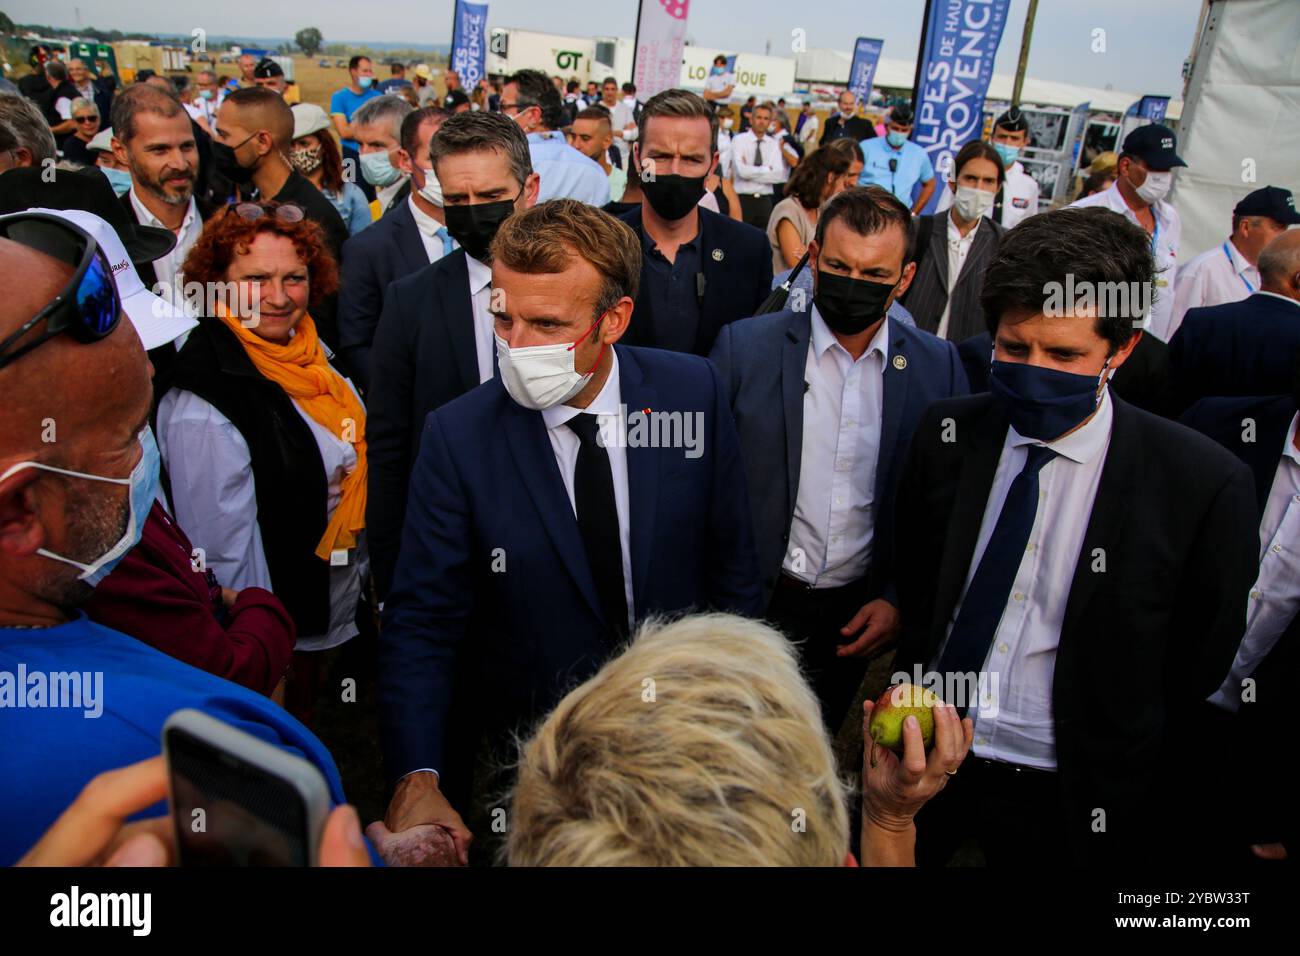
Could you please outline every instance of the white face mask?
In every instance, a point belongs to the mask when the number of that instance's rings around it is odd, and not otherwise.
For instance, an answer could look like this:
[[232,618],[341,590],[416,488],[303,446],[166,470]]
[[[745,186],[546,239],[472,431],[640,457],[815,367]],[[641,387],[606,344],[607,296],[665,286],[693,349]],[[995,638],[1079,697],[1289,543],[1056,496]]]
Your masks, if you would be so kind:
[[425,180],[425,185],[419,190],[418,194],[439,209],[444,207],[443,195],[440,183],[433,170],[420,168]]
[[958,186],[955,193],[954,207],[960,217],[968,222],[975,221],[992,209],[995,199],[995,194],[972,187],[964,186]]
[[734,120],[730,118],[725,118],[722,122],[722,127],[727,130],[732,129]]
[[[498,335],[494,335],[496,342],[499,368],[503,384],[511,398],[523,407],[534,410],[543,410],[566,402],[581,391],[590,380],[600,360],[599,354],[595,364],[584,373],[577,371],[575,364],[577,342],[530,347],[512,348]],[[592,332],[589,328],[578,341],[582,341]]]
[[1136,193],[1141,200],[1149,205],[1153,205],[1165,198],[1171,188],[1173,175],[1171,171],[1159,172],[1148,171],[1147,176],[1141,186],[1136,187]]

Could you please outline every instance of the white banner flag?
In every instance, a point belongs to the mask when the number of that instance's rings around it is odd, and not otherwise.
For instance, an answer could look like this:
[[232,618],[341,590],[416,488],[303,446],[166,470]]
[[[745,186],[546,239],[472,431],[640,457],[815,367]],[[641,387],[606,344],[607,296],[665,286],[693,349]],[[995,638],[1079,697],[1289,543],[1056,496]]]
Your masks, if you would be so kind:
[[637,88],[637,98],[643,102],[658,92],[678,86],[681,69],[689,4],[690,0],[641,0],[637,32],[633,81]]

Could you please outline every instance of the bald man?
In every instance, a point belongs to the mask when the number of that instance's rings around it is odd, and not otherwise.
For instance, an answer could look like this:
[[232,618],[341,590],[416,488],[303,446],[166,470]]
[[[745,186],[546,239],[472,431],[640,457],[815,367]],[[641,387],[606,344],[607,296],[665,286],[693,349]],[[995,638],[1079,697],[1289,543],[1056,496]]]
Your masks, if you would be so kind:
[[[57,334],[21,356],[13,353],[30,340],[26,336],[0,350],[0,388],[6,396],[6,414],[0,417],[0,703],[0,750],[5,756],[0,779],[0,865],[8,866],[22,855],[95,774],[157,755],[163,721],[179,708],[194,707],[311,761],[325,776],[334,804],[345,800],[338,772],[325,746],[268,698],[175,660],[119,632],[94,624],[76,610],[109,566],[136,541],[158,486],[158,452],[148,425],[151,368],[134,326],[122,317],[107,337],[85,344],[69,334]],[[63,292],[73,273],[73,266],[6,237],[0,242],[0,341],[6,340]],[[0,235],[18,234],[11,221],[0,221]],[[160,802],[143,815],[165,814],[166,802]],[[33,341],[47,329],[43,323],[26,334]]]
[[317,222],[324,230],[331,250],[337,260],[341,260],[341,249],[349,234],[347,227],[332,203],[307,179],[291,167],[286,158],[293,141],[293,113],[282,97],[268,88],[240,89],[228,95],[218,110],[217,129],[212,146],[215,168],[238,187],[240,199],[258,198],[294,203],[302,207],[307,217]]
[[1170,343],[1169,355],[1172,408],[1179,413],[1199,399],[1214,396],[1280,395],[1291,393],[1293,382],[1293,361],[1300,344],[1300,230],[1288,230],[1271,241],[1259,255],[1260,290],[1245,299],[1212,307],[1190,309]]

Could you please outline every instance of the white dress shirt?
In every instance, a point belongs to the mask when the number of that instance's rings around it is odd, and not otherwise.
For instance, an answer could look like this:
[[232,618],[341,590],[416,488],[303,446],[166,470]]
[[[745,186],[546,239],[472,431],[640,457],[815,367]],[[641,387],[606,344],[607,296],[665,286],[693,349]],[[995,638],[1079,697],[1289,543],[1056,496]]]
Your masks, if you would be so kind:
[[[182,268],[185,258],[202,233],[203,225],[195,200],[191,196],[179,231],[171,230],[177,236],[177,244],[170,253],[152,262],[158,282],[164,286],[173,286],[175,278]],[[134,184],[129,191],[130,201],[140,224],[168,229],[141,201]]]
[[[1094,416],[1079,429],[1047,446],[1058,453],[1039,473],[1040,501],[1035,521],[980,677],[980,701],[969,710],[974,719],[974,752],[980,757],[1052,770],[1056,769],[1052,692],[1055,659],[1069,594],[1109,446],[1114,412],[1107,386]],[[1022,436],[1009,426],[990,492],[962,594],[949,623],[949,633],[987,546],[1012,483],[1025,465],[1028,445],[1043,443]]]
[[[1145,330],[1167,343],[1172,336],[1174,292],[1178,271],[1176,256],[1181,237],[1181,220],[1175,208],[1166,201],[1162,200],[1151,207],[1155,222],[1155,231],[1152,237],[1152,250],[1155,261],[1156,276],[1154,282],[1153,299]],[[1135,214],[1120,194],[1117,183],[1107,189],[1078,200],[1071,205],[1080,207],[1101,206],[1123,214],[1132,222],[1141,226]]]
[[1242,300],[1260,289],[1261,280],[1257,267],[1250,264],[1229,239],[1195,257],[1178,270],[1170,329],[1170,338],[1181,325],[1188,309],[1213,306]]
[[732,166],[732,145],[733,137],[730,132],[720,129],[718,133],[717,147],[719,155],[718,175],[723,179],[731,179],[733,171]]
[[494,378],[495,354],[494,318],[489,309],[491,297],[491,272],[490,268],[467,254],[466,259],[474,323],[476,355],[480,384]]
[[[1026,171],[1018,160],[1006,169],[1004,184],[1002,188],[1003,199],[1000,224],[1008,229],[1012,228],[1024,219],[1037,213],[1040,190],[1037,180]],[[945,189],[936,207],[936,212],[942,212],[951,208],[954,198],[952,190]],[[992,207],[984,213],[987,218],[992,219],[994,211]]]
[[837,340],[813,304],[811,316],[811,333],[804,374],[803,423],[800,474],[788,548],[783,564],[783,572],[817,589],[849,585],[865,576],[872,556],[875,504],[874,493],[882,427],[884,370],[888,359],[888,319],[882,323],[864,353],[856,361]]
[[940,339],[945,339],[950,316],[952,292],[960,277],[960,273],[972,247],[980,222],[975,225],[966,235],[962,236],[950,213],[947,217],[948,261],[948,276],[947,287],[948,297],[935,334]]
[[[197,548],[203,548],[207,565],[212,568],[221,584],[236,590],[254,586],[275,592],[258,524],[256,494],[248,444],[232,422],[210,403],[191,392],[173,389],[159,403],[157,441],[171,481],[175,520]],[[358,633],[355,618],[363,581],[368,573],[368,558],[363,531],[344,565],[331,563],[329,574],[329,627],[325,634],[299,635],[295,650],[320,651],[343,644]],[[331,516],[340,501],[342,480],[357,466],[355,447],[312,419],[295,399],[294,408],[308,425],[319,449],[327,478],[327,516]]]
[[1295,618],[1300,608],[1300,453],[1295,444],[1300,418],[1297,414],[1288,429],[1261,523],[1259,573],[1249,595],[1246,630],[1228,675],[1220,689],[1210,697],[1211,703],[1235,713],[1242,703],[1243,681],[1251,676]]
[[563,403],[541,411],[563,482],[576,518],[577,510],[574,487],[576,466],[581,440],[565,423],[580,414],[597,415],[600,438],[609,456],[618,524],[629,631],[635,628],[635,617],[630,550],[630,503],[628,485],[627,455],[620,414],[621,394],[617,353],[612,352],[611,370],[605,384],[590,405],[584,410]]
[[412,197],[408,197],[408,205],[413,217],[430,263],[436,262],[444,256],[445,245],[441,236],[437,234],[441,230],[445,231],[445,226],[419,208]]
[[[748,130],[733,137],[731,147],[731,159],[734,186],[737,193],[747,195],[772,195],[773,185],[784,182],[788,175],[786,163],[778,141],[769,135],[764,135],[760,141],[752,131]],[[762,160],[761,164],[755,164],[756,146]]]

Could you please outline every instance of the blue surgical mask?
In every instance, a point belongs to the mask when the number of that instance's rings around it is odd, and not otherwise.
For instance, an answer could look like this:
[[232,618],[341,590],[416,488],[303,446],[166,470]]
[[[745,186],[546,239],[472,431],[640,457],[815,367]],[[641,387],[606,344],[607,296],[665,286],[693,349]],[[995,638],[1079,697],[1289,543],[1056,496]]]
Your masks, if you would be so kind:
[[989,384],[991,393],[1000,401],[1012,425],[1020,435],[1046,442],[1053,441],[1078,426],[1094,412],[1100,399],[1101,389],[1107,377],[1108,358],[1099,376],[1081,375],[1025,363],[1005,362],[994,359],[991,363]]
[[363,177],[365,181],[373,186],[381,188],[388,186],[397,181],[401,175],[400,171],[393,167],[386,151],[378,151],[364,154],[360,156],[360,164]]
[[13,465],[0,476],[2,481],[23,468],[34,468],[83,479],[125,485],[130,487],[130,512],[127,528],[122,537],[107,552],[88,565],[40,548],[36,553],[48,558],[77,567],[81,572],[79,579],[94,587],[112,572],[125,555],[140,541],[144,524],[159,488],[160,454],[151,430],[147,425],[138,437],[143,451],[140,460],[127,478],[111,478],[63,469],[33,461],[20,462]]
[[373,84],[373,77],[369,76],[362,76],[357,78],[358,85],[364,90],[368,89]]
[[99,167],[100,171],[104,174],[117,195],[121,196],[130,190],[132,183],[132,178],[128,171],[104,167]]
[[714,75],[722,75],[725,71],[725,67],[719,66],[713,66],[710,72]]
[[894,131],[888,131],[886,138],[889,145],[894,148],[901,148],[907,140],[907,136],[902,133]]
[[1004,168],[1010,167],[1017,159],[1020,153],[1020,147],[1010,146],[1006,144],[994,142],[993,147],[999,156],[1003,164]]

